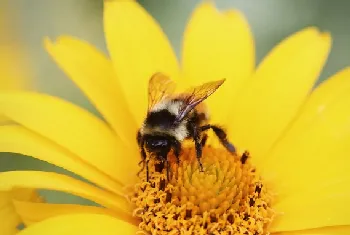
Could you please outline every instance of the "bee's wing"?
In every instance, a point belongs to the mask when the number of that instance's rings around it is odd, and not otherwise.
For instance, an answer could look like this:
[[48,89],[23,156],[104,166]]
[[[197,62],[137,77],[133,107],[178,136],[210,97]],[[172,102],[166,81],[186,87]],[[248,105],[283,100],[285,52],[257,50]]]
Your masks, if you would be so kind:
[[222,79],[222,80],[210,82],[201,85],[196,87],[192,88],[180,95],[184,102],[182,106],[180,108],[178,116],[176,118],[175,122],[181,122],[186,115],[197,105],[203,101],[212,94],[224,83],[225,79]]
[[159,103],[162,99],[171,95],[172,95],[176,87],[176,84],[167,76],[161,73],[156,73],[150,78],[149,82],[148,93],[148,111],[150,111],[155,104]]

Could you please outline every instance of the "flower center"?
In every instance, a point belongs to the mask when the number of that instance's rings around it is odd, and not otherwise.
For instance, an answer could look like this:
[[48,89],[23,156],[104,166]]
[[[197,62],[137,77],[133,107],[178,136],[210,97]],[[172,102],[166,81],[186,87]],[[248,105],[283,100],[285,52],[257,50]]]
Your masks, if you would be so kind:
[[249,235],[268,234],[267,227],[271,222],[274,214],[271,208],[272,195],[257,174],[254,167],[250,164],[250,160],[229,153],[223,149],[217,149],[209,146],[203,149],[203,155],[201,159],[204,171],[200,171],[194,148],[184,148],[178,166],[174,158],[170,155],[170,174],[169,181],[167,181],[167,170],[165,166],[162,172],[157,172],[157,163],[151,159],[149,163],[149,182],[146,182],[146,171],[142,171],[140,175],[142,182],[135,185],[131,200],[136,207],[134,215],[142,220],[138,227],[144,231],[153,234],[244,234]]

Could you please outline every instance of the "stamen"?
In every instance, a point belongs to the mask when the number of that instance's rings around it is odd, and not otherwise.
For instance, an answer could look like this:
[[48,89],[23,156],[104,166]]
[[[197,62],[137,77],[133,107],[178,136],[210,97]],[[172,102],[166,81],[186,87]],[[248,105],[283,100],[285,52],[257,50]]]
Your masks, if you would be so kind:
[[146,182],[146,174],[143,170],[140,175],[142,182],[135,185],[130,197],[131,202],[135,205],[134,215],[142,220],[138,227],[144,232],[154,234],[235,234],[253,235],[268,234],[268,227],[275,215],[271,207],[272,195],[250,162],[250,157],[246,152],[241,156],[232,155],[225,150],[208,147],[204,147],[202,160],[204,172],[200,172],[194,149],[185,147],[180,158],[181,162],[178,166],[174,156],[170,156],[171,169],[169,183],[166,179],[166,168],[161,173],[155,170],[155,163],[152,159],[149,163],[149,182]]

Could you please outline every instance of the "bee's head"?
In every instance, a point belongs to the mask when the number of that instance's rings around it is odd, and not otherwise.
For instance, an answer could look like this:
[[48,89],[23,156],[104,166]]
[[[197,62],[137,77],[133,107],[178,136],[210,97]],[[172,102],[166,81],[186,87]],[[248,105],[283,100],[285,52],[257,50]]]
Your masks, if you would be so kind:
[[165,136],[147,136],[145,139],[145,145],[146,149],[150,152],[155,153],[158,155],[165,155],[170,151],[171,145],[171,140]]

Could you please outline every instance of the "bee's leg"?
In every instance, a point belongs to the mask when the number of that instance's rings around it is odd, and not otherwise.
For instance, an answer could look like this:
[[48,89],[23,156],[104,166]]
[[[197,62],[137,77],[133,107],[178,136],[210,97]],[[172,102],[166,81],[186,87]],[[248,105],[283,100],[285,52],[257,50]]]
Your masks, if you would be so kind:
[[223,129],[217,126],[208,124],[209,125],[207,125],[200,127],[201,132],[202,131],[205,131],[209,129],[212,129],[217,137],[218,137],[221,143],[229,152],[234,153],[236,152],[236,150],[233,144],[230,143],[227,138],[227,135]]
[[137,133],[137,137],[136,137],[138,145],[141,147],[142,144],[143,146],[143,143],[141,142],[143,142],[141,133],[140,132],[139,130]]
[[197,159],[199,166],[200,171],[203,172],[203,166],[201,161],[202,153],[202,146],[200,138],[201,129],[198,129],[194,123],[190,123],[190,129],[191,137],[193,137],[193,140],[195,144],[196,154]]
[[142,168],[138,171],[137,175],[139,178],[141,173],[145,168],[145,160],[141,160],[138,164],[140,167],[142,162]]
[[242,155],[240,160],[242,164],[245,164],[247,160],[248,159],[250,154],[249,153],[248,151],[245,151]]
[[203,171],[203,166],[201,161],[202,153],[202,146],[198,135],[197,138],[196,136],[194,140],[195,142],[195,146],[196,150],[197,160],[199,164],[199,168],[202,173]]
[[207,134],[203,134],[202,136],[201,143],[202,147],[204,147],[208,138],[208,135]]
[[194,138],[196,153],[197,160],[199,164],[199,168],[202,173],[203,171],[203,166],[201,161],[202,153],[202,144],[201,144],[199,132],[195,129],[194,134]]
[[170,163],[168,159],[168,154],[170,150],[171,147],[165,151],[164,152],[161,156],[163,157],[161,157],[163,165],[163,170],[165,166],[166,168],[167,181],[169,182],[170,177],[169,172],[170,174]]

